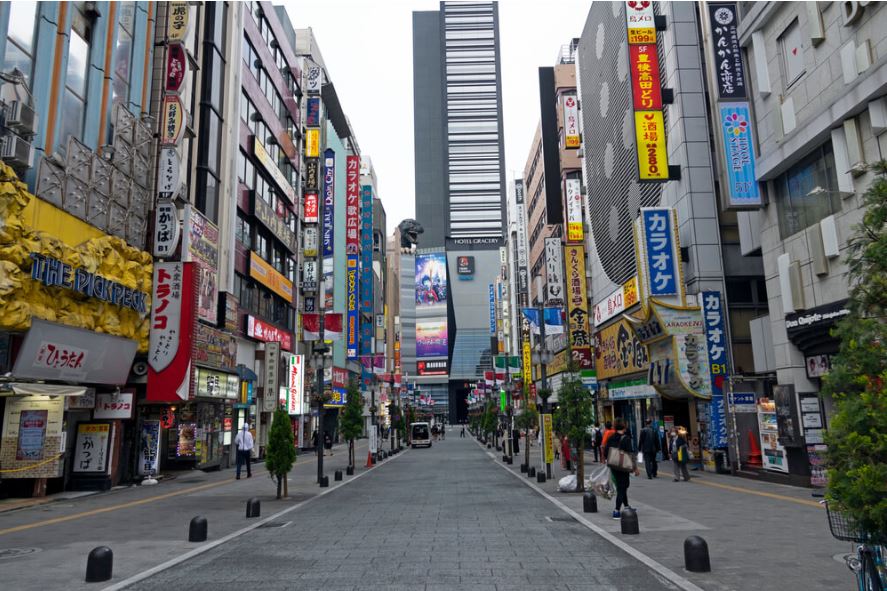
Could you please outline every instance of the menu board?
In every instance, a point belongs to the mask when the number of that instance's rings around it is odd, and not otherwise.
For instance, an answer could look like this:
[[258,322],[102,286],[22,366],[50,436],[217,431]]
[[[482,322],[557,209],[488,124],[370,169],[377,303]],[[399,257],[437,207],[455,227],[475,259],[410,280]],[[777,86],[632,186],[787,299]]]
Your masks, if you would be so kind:
[[785,451],[779,440],[779,431],[775,403],[766,399],[761,399],[758,408],[758,415],[763,467],[767,470],[771,470],[788,473],[788,463]]

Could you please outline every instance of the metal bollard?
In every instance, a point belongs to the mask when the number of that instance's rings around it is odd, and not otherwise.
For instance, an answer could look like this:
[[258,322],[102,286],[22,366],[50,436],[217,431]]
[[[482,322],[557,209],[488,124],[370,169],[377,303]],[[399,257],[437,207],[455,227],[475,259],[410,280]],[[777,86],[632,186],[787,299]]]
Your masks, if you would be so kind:
[[190,520],[188,542],[202,542],[207,540],[208,530],[208,526],[207,519],[202,516],[196,516]]
[[527,474],[529,478],[532,478],[536,476],[536,470],[534,466],[529,466]]
[[324,488],[329,486],[329,479],[326,475],[321,478],[319,485],[320,487]]
[[352,466],[348,466],[346,469],[346,475],[353,476],[354,474],[354,467]]
[[710,558],[707,543],[701,536],[689,536],[684,543],[684,549],[685,569],[691,572],[711,572]]
[[514,464],[513,463],[513,456],[509,456],[507,462],[510,465]]
[[597,500],[596,495],[589,491],[584,493],[583,498],[583,511],[586,513],[598,513]]
[[546,476],[545,472],[540,469],[537,473],[537,483],[545,483],[546,481]]
[[88,554],[85,581],[88,582],[103,582],[111,579],[113,567],[113,552],[108,546],[101,546],[93,549]]
[[246,514],[246,518],[256,518],[260,516],[260,500],[254,496],[247,501]]
[[342,481],[343,479],[343,474],[341,470],[336,470],[334,473],[334,481]]
[[522,473],[526,473],[528,470],[528,465],[524,463],[520,464],[520,472]]
[[621,512],[621,517],[620,521],[622,534],[631,535],[635,535],[639,534],[639,525],[636,511],[632,509],[623,509]]

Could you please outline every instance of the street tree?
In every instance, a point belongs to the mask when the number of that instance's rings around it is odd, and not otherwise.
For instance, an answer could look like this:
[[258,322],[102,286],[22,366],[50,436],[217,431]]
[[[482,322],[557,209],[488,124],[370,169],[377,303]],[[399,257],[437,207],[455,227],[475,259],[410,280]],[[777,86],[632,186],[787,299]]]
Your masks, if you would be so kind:
[[850,289],[848,307],[851,313],[840,322],[833,333],[840,338],[840,350],[833,360],[830,373],[824,377],[822,393],[835,401],[836,412],[832,418],[826,435],[828,472],[828,498],[835,507],[846,513],[861,530],[887,537],[887,161],[871,166],[876,178],[863,197],[865,209],[861,223],[856,226],[853,237],[849,240],[847,260]]
[[523,430],[525,434],[525,465],[529,466],[530,448],[530,430],[536,427],[538,420],[538,413],[535,408],[531,408],[527,407],[522,410],[522,412],[515,417],[515,425],[519,430]]
[[349,466],[353,467],[355,464],[354,459],[355,439],[363,433],[364,421],[363,411],[364,401],[356,385],[350,384],[347,390],[346,404],[343,410],[340,421],[340,430],[344,438],[348,441],[349,447]]
[[584,492],[584,449],[589,438],[588,429],[594,424],[594,408],[592,394],[583,386],[577,370],[572,363],[566,374],[558,395],[558,407],[553,417],[554,427],[557,432],[567,437],[571,445],[575,446],[577,450],[577,492]]
[[291,470],[296,458],[296,451],[290,417],[284,410],[279,408],[274,412],[268,438],[268,443],[265,454],[265,466],[270,476],[277,481],[277,498],[281,499],[281,488],[284,487],[284,497],[288,494],[286,483],[287,474]]

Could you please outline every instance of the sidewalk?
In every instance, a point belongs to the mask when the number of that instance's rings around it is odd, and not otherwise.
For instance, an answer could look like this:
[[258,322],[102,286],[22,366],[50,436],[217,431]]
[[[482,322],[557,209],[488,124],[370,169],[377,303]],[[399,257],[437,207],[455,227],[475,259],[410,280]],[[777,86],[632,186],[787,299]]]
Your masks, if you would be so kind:
[[[840,557],[852,551],[851,545],[832,539],[825,512],[808,489],[756,481],[708,472],[691,472],[690,482],[674,482],[671,462],[659,463],[658,478],[648,480],[641,466],[641,477],[632,477],[627,497],[638,512],[640,536],[621,535],[620,521],[611,519],[616,499],[598,499],[598,513],[583,513],[582,494],[557,492],[558,479],[571,473],[561,469],[559,461],[552,465],[552,478],[542,485],[520,473],[519,466],[525,460],[522,452],[510,467],[501,461],[502,452],[487,450],[498,464],[553,497],[591,522],[707,590],[756,590],[775,589],[805,591],[812,589],[852,589],[854,584],[852,575]],[[689,535],[698,535],[707,540],[713,572],[707,574],[687,573],[683,567],[683,542]],[[530,456],[531,465],[540,470],[540,452],[538,446],[532,446]],[[586,460],[585,478],[600,465]]]
[[[199,514],[208,519],[208,543],[259,522],[245,517],[246,501],[254,497],[261,501],[261,519],[314,498],[335,487],[334,471],[342,470],[345,483],[366,473],[367,440],[358,440],[355,447],[355,476],[344,476],[348,460],[347,445],[334,446],[334,455],[324,457],[324,473],[329,477],[330,489],[321,489],[316,483],[316,454],[300,454],[289,476],[289,498],[276,500],[276,485],[261,463],[253,465],[253,478],[235,480],[233,469],[211,472],[194,471],[152,486],[125,487],[75,499],[56,497],[46,504],[0,513],[0,579],[9,589],[98,589],[109,584],[87,585],[84,581],[86,558],[92,548],[106,544],[114,552],[113,583],[182,555],[204,544],[187,542],[189,521]],[[298,527],[294,514],[288,514],[280,519],[291,527]]]

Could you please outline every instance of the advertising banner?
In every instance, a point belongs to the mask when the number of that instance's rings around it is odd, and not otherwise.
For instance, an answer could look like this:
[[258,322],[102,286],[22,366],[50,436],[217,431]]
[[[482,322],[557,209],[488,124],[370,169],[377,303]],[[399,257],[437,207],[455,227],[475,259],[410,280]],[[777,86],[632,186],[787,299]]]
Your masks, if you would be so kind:
[[704,322],[699,307],[689,307],[671,306],[654,302],[651,306],[651,320],[656,320],[637,327],[638,338],[643,342],[648,342],[647,337],[657,329],[661,330],[660,337],[654,337],[647,346],[651,361],[648,374],[648,383],[655,386],[657,390],[672,398],[684,398],[691,396],[707,399],[711,398],[711,385]]
[[639,341],[632,326],[624,318],[597,333],[597,345],[595,350],[597,378],[602,379],[607,379],[633,373],[647,372],[649,364],[649,355],[646,347]]
[[725,3],[707,3],[712,42],[713,63],[717,81],[718,98],[724,100],[748,99],[748,95],[743,65],[742,51],[739,43],[738,26],[738,11],[735,1]]
[[180,143],[185,131],[185,127],[186,111],[181,99],[178,95],[165,95],[163,99],[161,110],[162,124],[160,138],[160,144],[163,146],[176,146]]
[[624,3],[626,11],[626,21],[629,44],[643,44],[656,43],[656,36],[655,19],[652,2],[644,0],[629,0]]
[[274,181],[276,186],[285,194],[290,203],[296,203],[297,195],[290,182],[277,165],[258,138],[254,136],[253,149],[254,155],[261,165],[264,170],[269,174]]
[[524,192],[524,184],[522,179],[516,179],[514,185],[516,205],[517,235],[516,245],[517,265],[517,284],[518,294],[527,295],[529,290],[528,252],[529,250],[527,236],[527,216]]
[[102,419],[123,420],[132,418],[134,407],[134,390],[129,390],[116,393],[98,393],[96,396],[96,403],[93,415],[93,419]]
[[629,45],[629,64],[631,73],[633,105],[635,111],[661,111],[662,107],[660,75],[657,48],[655,44]]
[[316,192],[305,191],[303,198],[303,221],[306,223],[317,223],[318,219],[318,196]]
[[346,349],[348,360],[356,360],[358,356],[358,283],[358,254],[347,254],[346,261]]
[[321,109],[321,102],[320,97],[308,97],[306,101],[306,127],[320,127]]
[[293,299],[293,287],[292,282],[259,256],[256,252],[250,251],[250,277],[254,279],[284,299],[287,303],[291,303]]
[[345,242],[346,250],[346,255],[354,255],[359,255],[360,239],[359,235],[360,227],[359,171],[360,167],[360,160],[359,156],[347,156],[346,163],[346,238]]
[[177,197],[182,188],[181,169],[181,162],[177,150],[173,147],[165,147],[160,150],[157,167],[156,187],[156,192],[159,199],[164,199],[171,200]]
[[89,422],[89,423],[78,423],[72,470],[75,473],[83,473],[102,474],[109,472],[111,455],[110,448],[112,432],[110,423]]
[[4,479],[37,478],[52,478],[61,476],[65,462],[44,462],[65,451],[63,437],[64,399],[82,397],[54,397],[42,396],[10,397],[6,399],[3,421],[4,455],[3,466],[6,471],[3,475]]
[[161,433],[159,420],[146,420],[142,422],[139,447],[137,471],[140,476],[148,476],[156,474],[159,470],[160,441]]
[[424,321],[416,321],[416,358],[448,357],[448,349],[447,320]]
[[319,157],[320,133],[320,129],[307,129],[305,135],[305,156],[308,158],[314,158]]
[[168,3],[167,10],[167,39],[171,42],[179,42],[184,41],[187,36],[189,29],[189,3],[185,1],[177,1]]
[[541,414],[544,437],[544,443],[542,451],[542,459],[544,464],[551,464],[554,460],[554,445],[552,433],[553,429],[552,414]]
[[473,280],[475,272],[475,256],[457,256],[457,272],[459,280]]
[[725,153],[724,160],[728,179],[728,207],[756,207],[762,205],[762,198],[756,177],[753,133],[749,105],[746,101],[739,103],[719,103],[718,108]]
[[433,376],[448,375],[448,359],[440,359],[438,360],[421,360],[417,361],[418,374],[421,376]]
[[639,179],[646,180],[667,181],[669,175],[666,148],[666,137],[662,111],[635,111],[636,144],[639,172]]
[[289,351],[293,351],[293,340],[290,332],[279,328],[265,322],[251,315],[247,315],[246,332],[248,337],[268,343],[279,342],[284,350]]
[[312,292],[317,290],[319,282],[318,268],[317,261],[311,260],[306,260],[303,262],[302,283],[302,288],[303,290]]
[[331,148],[324,151],[323,188],[323,196],[324,204],[323,209],[322,232],[322,255],[325,257],[332,257],[334,250],[334,235],[335,193],[334,189],[335,181],[335,153]]
[[581,144],[578,102],[576,95],[567,95],[563,97],[563,123],[565,148],[573,149],[579,148]]
[[640,220],[641,237],[639,241],[644,255],[640,257],[645,291],[650,297],[676,296],[683,302],[684,292],[677,227],[676,211],[671,208],[642,208]]
[[636,276],[633,277],[603,300],[594,306],[594,326],[596,327],[639,302],[638,280]]
[[568,178],[565,182],[565,193],[567,205],[567,234],[568,242],[582,242],[584,238],[582,207],[581,182],[579,178]]
[[360,191],[361,200],[360,253],[360,283],[359,287],[361,319],[359,353],[363,355],[372,353],[373,321],[374,309],[374,276],[372,256],[373,252],[373,189],[371,185],[362,185]]
[[289,355],[287,362],[287,376],[286,407],[288,415],[301,415],[306,414],[306,410],[304,400],[304,355]]
[[182,89],[183,83],[188,66],[184,45],[180,43],[172,43],[168,46],[167,53],[165,91],[172,93],[179,93]]
[[583,246],[567,245],[565,249],[568,286],[567,316],[569,337],[574,362],[578,364],[580,369],[593,369],[593,360],[591,348],[591,336],[589,322],[585,265],[585,252]]
[[306,78],[305,89],[308,94],[315,94],[320,93],[323,79],[322,71],[320,66],[310,66],[306,68]]
[[264,374],[264,391],[263,400],[268,400],[275,401],[279,399],[279,390],[280,343],[276,342],[270,342],[265,344]]
[[316,158],[305,159],[305,189],[308,191],[316,191],[320,190],[320,160]]
[[547,306],[564,306],[564,290],[563,260],[561,239],[557,237],[551,237],[544,240],[545,275],[546,280],[544,304]]
[[709,432],[711,439],[711,448],[722,448],[728,446],[725,400],[725,383],[728,379],[727,339],[723,306],[723,301],[718,291],[701,291],[703,317],[707,346],[712,398],[711,397]]
[[316,257],[318,250],[318,229],[314,226],[303,226],[302,230],[303,240],[303,255],[306,257]]
[[442,252],[416,255],[415,259],[416,263],[416,307],[422,307],[440,305],[445,305],[447,301],[448,285],[446,263],[446,254]]
[[174,203],[170,201],[162,201],[157,203],[155,210],[153,249],[154,256],[158,258],[168,258],[174,255],[180,236],[180,225],[178,217],[178,211]]
[[219,235],[218,227],[201,214],[196,208],[189,204],[184,207],[184,229],[182,251],[182,261],[195,263],[195,272],[198,278],[198,294],[197,309],[199,318],[214,325],[218,323],[218,286],[217,282]]
[[194,263],[184,262],[155,262],[152,289],[151,325],[148,355],[148,380],[146,400],[150,402],[170,402],[177,403],[191,398],[192,341],[196,320],[196,303],[195,292],[196,284]]

